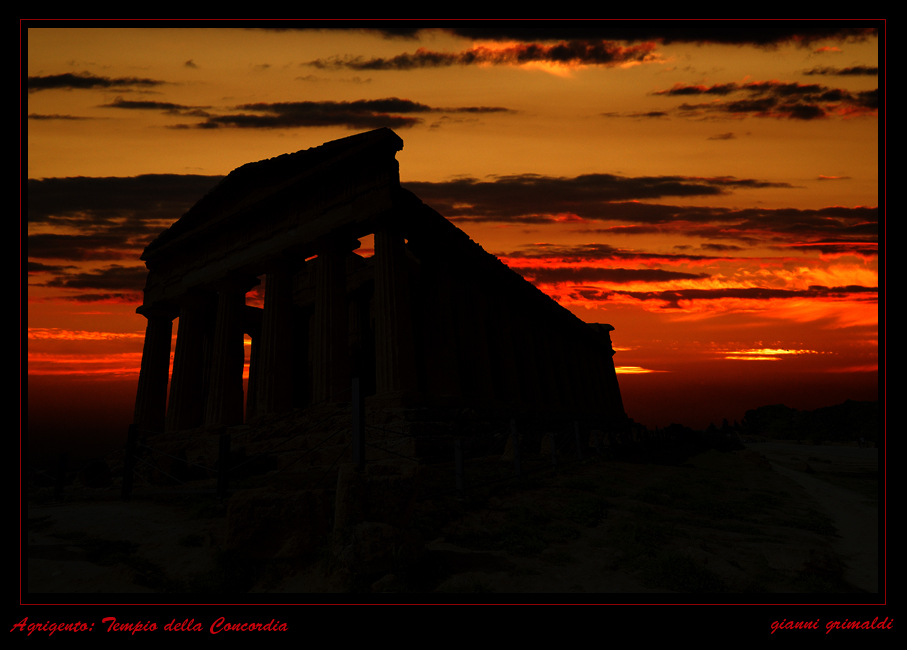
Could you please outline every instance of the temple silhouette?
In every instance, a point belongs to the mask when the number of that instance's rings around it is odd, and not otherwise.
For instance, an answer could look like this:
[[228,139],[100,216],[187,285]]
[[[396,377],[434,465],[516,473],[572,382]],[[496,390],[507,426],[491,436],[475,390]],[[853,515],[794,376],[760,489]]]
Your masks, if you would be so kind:
[[[574,414],[603,425],[626,420],[612,358],[611,325],[584,323],[478,245],[454,225],[400,185],[397,155],[404,142],[390,129],[382,128],[236,168],[142,252],[148,271],[143,303],[136,311],[148,319],[134,415],[135,426],[152,431],[176,431],[205,427],[229,427],[313,404],[348,401],[352,378],[358,378],[370,408],[501,408],[513,411]],[[246,305],[245,296],[265,276],[264,309]],[[247,395],[243,391],[244,333],[252,338]],[[356,254],[361,238],[374,234],[374,256],[366,258]],[[179,318],[172,373],[169,369],[173,320]]]

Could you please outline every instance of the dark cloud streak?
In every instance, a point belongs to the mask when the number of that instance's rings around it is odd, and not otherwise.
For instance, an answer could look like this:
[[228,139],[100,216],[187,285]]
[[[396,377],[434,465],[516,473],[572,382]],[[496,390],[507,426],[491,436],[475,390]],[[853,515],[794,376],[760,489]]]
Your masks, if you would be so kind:
[[606,174],[590,174],[568,179],[526,174],[500,177],[486,181],[468,178],[436,183],[412,182],[402,184],[453,222],[462,223],[560,224],[566,222],[616,222],[621,225],[598,229],[590,228],[586,232],[613,235],[671,234],[715,240],[732,240],[750,245],[763,244],[785,246],[797,243],[808,247],[821,240],[831,251],[834,247],[851,246],[854,253],[864,255],[878,239],[879,208],[834,206],[816,209],[768,208],[735,209],[704,206],[679,206],[642,202],[672,197],[704,197],[725,194],[732,190],[767,187],[791,187],[785,183],[774,183],[757,179],[672,177],[624,177]]
[[[570,178],[524,174],[498,177],[489,181],[467,178],[435,183],[427,182],[407,182],[403,185],[449,218],[465,217],[478,221],[543,221],[546,214],[550,219],[559,214],[570,213],[586,219],[610,219],[649,222],[675,220],[676,207],[631,203],[631,201],[674,197],[711,196],[725,194],[734,189],[779,188],[791,187],[786,183],[728,177],[701,178],[680,176],[626,177],[610,174],[588,174]],[[696,208],[686,208],[688,214],[695,215]],[[710,212],[708,219],[715,219],[715,214]]]
[[94,272],[85,272],[62,276],[48,282],[46,286],[71,289],[93,289],[136,292],[140,292],[144,286],[148,272],[144,265],[127,267],[114,264],[104,269]]
[[804,72],[805,75],[819,75],[842,76],[877,76],[879,72],[878,66],[869,66],[861,65],[846,68],[824,67],[817,67]]
[[[665,23],[634,20],[580,21],[564,20],[548,23],[543,27],[528,27],[514,26],[514,21],[504,21],[499,24],[483,20],[483,27],[447,27],[442,24],[431,27],[417,27],[403,26],[358,28],[381,34],[386,38],[416,38],[423,31],[441,30],[463,38],[479,41],[498,41],[543,42],[573,40],[636,42],[657,41],[663,43],[716,44],[759,47],[768,49],[787,44],[808,47],[820,41],[857,42],[878,36],[879,29],[875,27],[842,27],[832,24],[826,26],[802,25],[779,26],[777,21],[764,22],[747,21],[747,27],[739,27],[740,21],[712,21],[706,26],[699,25],[678,27],[676,21]],[[877,25],[880,21],[871,21],[863,25]],[[335,23],[334,27],[344,27],[343,23]]]
[[743,27],[729,26],[725,23],[717,22],[711,27],[668,27],[657,25],[643,26],[637,21],[622,23],[618,21],[608,21],[609,25],[598,27],[589,27],[586,21],[580,25],[567,21],[560,27],[528,28],[507,26],[482,28],[454,28],[447,30],[457,35],[476,40],[520,41],[525,42],[569,39],[606,40],[629,42],[658,41],[664,43],[718,44],[763,47],[768,48],[790,43],[805,47],[822,40],[859,41],[878,36],[878,29],[870,27],[819,27],[763,25]]
[[348,29],[376,33],[388,39],[416,39],[421,33],[439,30],[467,39],[481,41],[518,41],[522,43],[573,40],[587,40],[632,42],[657,41],[664,43],[717,44],[772,48],[785,44],[808,47],[819,41],[857,42],[878,36],[880,21],[862,21],[862,26],[842,27],[836,24],[817,25],[815,21],[803,24],[780,25],[778,21],[746,21],[746,27],[739,27],[740,21],[711,21],[690,26],[677,26],[677,21],[604,20],[600,21],[576,20],[547,21],[542,28],[528,21],[521,23],[532,27],[515,26],[514,20],[498,21],[483,21],[481,27],[445,26],[443,22],[433,26],[412,26],[406,23],[375,27],[370,24],[350,26],[348,21],[328,21],[324,25],[296,28],[270,27],[264,28],[274,31]]
[[[696,263],[700,264],[728,259],[720,257],[697,255],[659,254],[622,249],[606,244],[591,243],[571,246],[561,246],[546,244],[535,244],[528,250],[502,253],[498,255],[510,260],[527,259],[542,259],[550,262],[571,263],[610,260],[631,261],[643,263]],[[740,249],[729,246],[725,248]]]
[[411,70],[415,69],[486,64],[497,65],[518,65],[541,62],[558,64],[614,66],[631,62],[639,63],[654,60],[654,43],[625,47],[609,41],[592,41],[566,40],[556,44],[546,45],[534,43],[522,44],[499,48],[480,47],[455,53],[431,51],[421,47],[411,54],[407,53],[388,58],[338,57],[313,60],[308,65],[322,69],[385,70]]
[[847,287],[832,287],[812,286],[805,290],[768,288],[764,287],[746,288],[686,289],[651,292],[615,292],[641,300],[659,300],[669,302],[668,308],[679,308],[679,301],[735,299],[750,300],[758,300],[820,298],[840,298],[850,294],[877,294],[879,288],[875,287],[851,286]]
[[623,284],[637,282],[667,282],[671,281],[704,279],[708,278],[709,274],[698,274],[672,271],[660,269],[636,269],[585,267],[512,267],[512,270],[528,278],[535,284],[581,283],[588,282],[606,282],[618,284]]
[[41,233],[29,235],[27,239],[27,251],[29,259],[62,259],[75,261],[136,259],[143,247],[148,244],[156,233],[151,232],[146,235],[147,241],[134,243],[130,236],[119,234],[73,234]]
[[55,223],[87,227],[110,226],[114,219],[134,218],[138,221],[176,220],[220,180],[221,176],[182,175],[174,174],[149,174],[132,177],[79,177],[32,179],[27,180],[27,219],[29,223]]
[[29,120],[45,121],[56,120],[80,120],[93,119],[71,115],[67,115],[55,114],[47,115],[32,113],[27,116]]
[[[65,260],[83,262],[102,260],[137,260],[143,248],[184,213],[223,177],[218,176],[174,175],[143,175],[134,177],[28,179],[27,185],[27,217],[29,225],[38,231],[28,235],[26,240],[27,254],[35,272],[54,273],[59,276],[47,285],[74,288],[79,286],[61,265],[47,265],[33,260]],[[123,272],[106,271],[104,279]],[[63,232],[47,232],[54,228],[65,228]]]
[[878,300],[878,287],[869,287],[852,285],[843,287],[811,286],[806,290],[769,288],[765,287],[738,288],[685,289],[657,291],[631,291],[582,288],[575,289],[573,293],[578,297],[586,301],[607,301],[616,296],[625,296],[642,301],[664,301],[663,309],[672,310],[681,308],[680,302],[723,300],[731,299],[753,301],[820,299],[854,299],[874,302]]
[[145,101],[127,100],[118,97],[112,102],[101,106],[105,108],[114,108],[132,110],[154,110],[180,114],[184,114],[187,112],[196,112],[206,107],[197,107],[189,106],[167,102],[162,102],[146,100]]
[[162,85],[166,82],[158,80],[132,77],[113,78],[93,75],[87,72],[79,74],[67,73],[54,75],[27,77],[27,89],[29,93],[46,90],[59,89],[71,90],[78,89],[101,89],[139,87],[152,87]]
[[714,101],[697,104],[683,103],[677,110],[683,114],[715,113],[750,114],[755,116],[807,120],[824,118],[834,111],[842,111],[847,114],[872,111],[879,109],[878,89],[853,93],[844,89],[831,88],[818,84],[787,83],[776,81],[759,81],[742,84],[731,83],[708,86],[675,84],[671,89],[655,91],[654,95],[675,97],[684,96],[717,96],[724,97],[736,93],[749,94],[747,98],[729,101]]
[[482,106],[476,107],[437,108],[406,99],[386,98],[382,99],[341,102],[331,101],[316,101],[243,104],[236,109],[247,112],[216,116],[208,116],[206,120],[196,125],[195,128],[219,128],[223,127],[272,129],[345,125],[349,129],[407,128],[423,122],[421,118],[408,116],[412,114],[451,113],[480,114],[510,112],[507,108]]

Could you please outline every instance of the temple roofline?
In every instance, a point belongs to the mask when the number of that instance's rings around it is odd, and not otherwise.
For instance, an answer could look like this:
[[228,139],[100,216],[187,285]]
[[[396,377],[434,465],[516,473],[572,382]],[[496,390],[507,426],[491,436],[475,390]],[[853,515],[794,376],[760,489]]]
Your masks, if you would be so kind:
[[233,170],[170,227],[165,230],[144,249],[141,259],[147,260],[174,244],[191,237],[217,222],[227,219],[248,208],[254,208],[271,199],[278,198],[282,191],[295,189],[310,178],[350,160],[365,157],[371,150],[379,154],[395,153],[403,149],[403,141],[389,127],[350,136],[315,147],[243,165]]

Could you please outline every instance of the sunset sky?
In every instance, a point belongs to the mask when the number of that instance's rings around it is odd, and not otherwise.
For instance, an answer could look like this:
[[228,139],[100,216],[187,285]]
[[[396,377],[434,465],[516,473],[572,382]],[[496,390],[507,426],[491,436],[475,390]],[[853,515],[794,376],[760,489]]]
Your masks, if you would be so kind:
[[742,419],[747,409],[775,402],[806,410],[850,400],[878,400],[880,163],[880,76],[884,76],[884,33],[852,23],[618,23],[586,21],[582,29],[558,22],[460,23],[420,30],[422,23],[385,23],[317,29],[302,21],[271,30],[268,23],[217,23],[88,28],[75,21],[59,28],[31,22],[23,32],[23,114],[27,223],[27,400],[30,437],[124,436],[132,413],[146,321],[134,311],[141,302],[146,269],[138,257],[145,245],[182,215],[224,175],[239,166],[386,125],[405,141],[398,158],[402,184],[584,321],[613,324],[614,357],[627,415],[651,428],[677,422],[696,428]]

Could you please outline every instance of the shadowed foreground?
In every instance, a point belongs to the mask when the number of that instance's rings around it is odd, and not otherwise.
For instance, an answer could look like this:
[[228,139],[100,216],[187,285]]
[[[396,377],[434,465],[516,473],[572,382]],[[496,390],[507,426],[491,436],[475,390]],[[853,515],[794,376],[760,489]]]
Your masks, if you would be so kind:
[[636,593],[738,594],[742,603],[758,594],[848,594],[878,591],[876,538],[865,533],[877,522],[877,461],[855,457],[843,447],[771,446],[765,456],[751,449],[656,458],[638,451],[592,458],[467,492],[465,497],[416,498],[409,528],[414,544],[400,544],[388,561],[354,572],[332,552],[329,537],[303,560],[283,550],[268,558],[243,556],[225,548],[228,502],[193,494],[121,502],[100,491],[86,491],[62,503],[29,503],[28,593],[217,593],[227,601],[249,592],[346,594],[365,593],[562,593],[585,594]]

